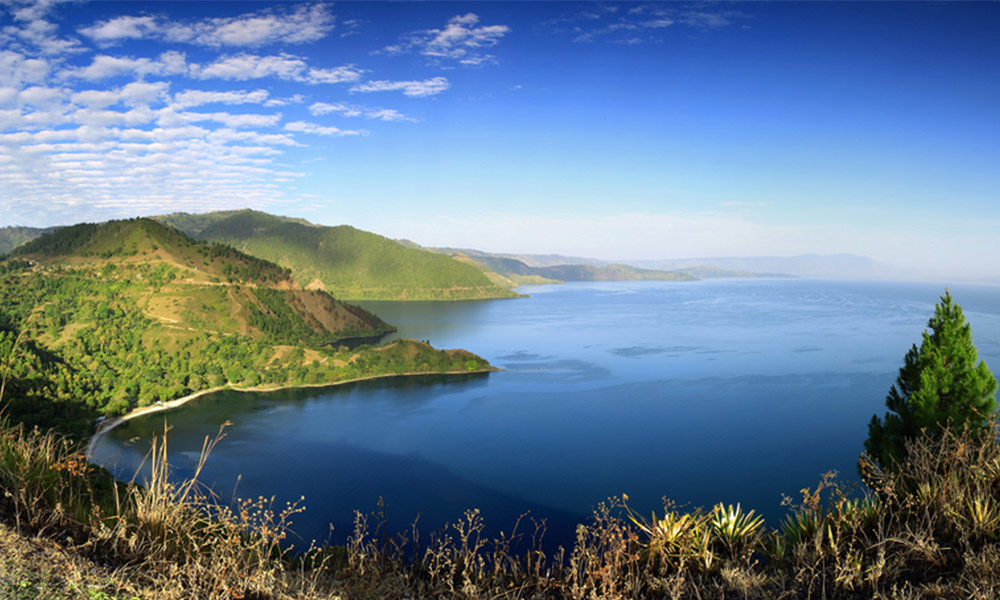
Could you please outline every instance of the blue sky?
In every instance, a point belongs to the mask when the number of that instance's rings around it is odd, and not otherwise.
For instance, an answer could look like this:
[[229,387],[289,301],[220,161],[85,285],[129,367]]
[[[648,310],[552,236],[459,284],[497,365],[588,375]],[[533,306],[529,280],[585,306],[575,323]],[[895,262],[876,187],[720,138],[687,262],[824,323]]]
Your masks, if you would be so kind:
[[251,207],[331,225],[342,223],[423,244],[513,252],[549,252],[619,259],[851,252],[898,265],[996,275],[1000,244],[1000,3],[797,3],[349,2],[333,3],[0,1],[0,225],[51,225],[142,215]]

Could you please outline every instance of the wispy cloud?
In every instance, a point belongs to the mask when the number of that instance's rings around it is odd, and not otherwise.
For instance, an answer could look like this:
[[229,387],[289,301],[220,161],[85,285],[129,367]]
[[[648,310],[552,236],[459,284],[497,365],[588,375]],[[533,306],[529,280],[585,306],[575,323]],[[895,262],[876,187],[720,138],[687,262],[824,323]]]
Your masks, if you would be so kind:
[[190,70],[193,77],[205,79],[245,80],[272,77],[290,81],[296,81],[314,84],[330,84],[354,82],[360,80],[364,71],[352,65],[347,65],[329,69],[309,67],[305,59],[289,54],[262,56],[250,54],[242,54],[234,56],[223,57],[207,65],[191,65]]
[[452,61],[468,66],[477,66],[485,64],[496,63],[497,59],[494,55],[486,53],[484,49],[497,45],[502,37],[511,31],[507,25],[478,26],[480,19],[475,13],[469,13],[451,18],[444,28],[415,31],[401,36],[399,43],[382,48],[381,53],[392,55],[414,52],[438,61]]
[[404,121],[415,122],[418,120],[410,117],[394,109],[374,108],[354,104],[342,103],[331,103],[317,102],[309,106],[309,110],[312,115],[317,116],[334,113],[347,117],[363,117],[367,119],[371,119],[383,121]]
[[404,95],[412,97],[423,97],[435,95],[443,92],[451,87],[446,77],[439,76],[421,81],[392,81],[384,80],[367,82],[353,86],[350,91],[364,93],[386,91],[402,91]]
[[605,42],[631,44],[658,42],[667,31],[678,26],[707,30],[725,28],[746,17],[742,12],[709,4],[688,5],[679,3],[624,5],[615,4],[589,6],[546,22],[542,25],[551,33],[571,36],[573,42]]
[[318,135],[340,137],[362,135],[368,135],[367,130],[343,130],[336,127],[328,126],[322,126],[312,123],[301,121],[295,121],[285,124],[285,130]]
[[163,76],[185,74],[189,68],[184,54],[174,51],[163,52],[157,59],[142,57],[137,58],[102,54],[94,57],[88,66],[67,68],[59,73],[62,78],[75,78],[93,81],[126,75],[130,75],[142,77],[149,75],[159,75]]
[[74,37],[64,37],[60,34],[58,26],[46,19],[47,14],[59,4],[71,0],[0,0],[0,16],[5,9],[12,16],[14,23],[0,28],[0,46],[11,50],[36,52],[48,56],[62,56],[86,51]]
[[334,18],[328,6],[323,4],[297,5],[293,10],[278,11],[269,9],[229,18],[213,18],[190,22],[177,22],[158,16],[120,16],[80,29],[80,33],[101,44],[111,44],[132,39],[153,39],[215,48],[224,47],[257,47],[273,43],[296,44],[314,42],[326,37],[334,27]]
[[172,104],[177,108],[187,108],[209,104],[224,104],[229,105],[252,104],[264,104],[269,101],[269,91],[261,89],[250,91],[241,90],[223,91],[186,90],[175,95]]
[[[417,121],[395,108],[343,101],[349,93],[396,91],[413,98],[433,96],[450,88],[447,78],[364,81],[369,71],[354,64],[330,64],[325,54],[288,52],[288,45],[319,41],[333,30],[335,19],[328,4],[288,5],[221,18],[177,20],[155,13],[126,14],[80,25],[56,14],[63,8],[55,1],[0,0],[0,190],[0,223],[51,223],[79,221],[82,209],[90,219],[159,211],[254,206],[262,208],[300,196],[291,183],[305,175],[286,166],[291,152],[301,152],[312,143],[370,135],[367,129],[323,122],[325,117],[363,119],[377,125]],[[343,29],[357,32],[360,21]]]

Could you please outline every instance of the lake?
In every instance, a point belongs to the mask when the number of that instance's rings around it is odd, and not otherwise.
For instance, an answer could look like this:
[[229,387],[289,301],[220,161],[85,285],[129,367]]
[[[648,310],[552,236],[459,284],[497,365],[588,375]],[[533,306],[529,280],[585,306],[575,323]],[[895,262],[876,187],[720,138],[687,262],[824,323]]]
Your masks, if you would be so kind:
[[[294,529],[302,538],[343,543],[351,531],[354,509],[371,513],[383,498],[394,530],[404,529],[419,513],[422,532],[437,528],[469,508],[480,508],[490,524],[508,530],[523,511],[548,520],[548,544],[571,544],[574,524],[585,520],[597,503],[625,492],[640,513],[663,507],[663,497],[689,507],[738,502],[761,513],[775,527],[783,514],[782,495],[799,498],[799,489],[817,484],[824,472],[837,469],[841,482],[857,482],[856,465],[872,414],[885,412],[884,400],[909,347],[918,342],[944,285],[797,279],[724,279],[695,282],[606,282],[524,287],[530,298],[467,302],[362,303],[399,329],[398,336],[427,340],[439,348],[465,347],[505,370],[484,376],[386,379],[328,388],[247,394],[227,391],[203,397],[175,410],[135,419],[104,437],[95,449],[94,460],[132,474],[148,447],[148,438],[169,423],[170,458],[179,476],[191,473],[204,438],[231,422],[201,476],[224,498],[275,496],[279,504],[305,497],[306,511],[294,519]],[[1000,368],[1000,287],[951,285],[952,295],[966,312],[981,360]]]

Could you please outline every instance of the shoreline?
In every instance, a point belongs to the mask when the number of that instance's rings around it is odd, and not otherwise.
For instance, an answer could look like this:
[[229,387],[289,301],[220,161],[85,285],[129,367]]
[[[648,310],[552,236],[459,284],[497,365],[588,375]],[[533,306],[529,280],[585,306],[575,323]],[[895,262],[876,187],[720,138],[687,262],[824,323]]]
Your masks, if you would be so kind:
[[203,396],[217,392],[228,390],[246,393],[257,393],[277,391],[292,389],[304,389],[330,387],[334,387],[346,384],[385,378],[440,375],[471,375],[492,373],[502,369],[493,368],[470,371],[417,372],[379,374],[333,382],[308,384],[269,386],[258,386],[241,388],[230,385],[220,386],[192,393],[186,396],[154,405],[134,409],[125,415],[107,419],[103,421],[88,441],[85,457],[88,463],[92,456],[94,447],[101,437],[127,421],[145,415],[169,410],[180,407],[189,402]]

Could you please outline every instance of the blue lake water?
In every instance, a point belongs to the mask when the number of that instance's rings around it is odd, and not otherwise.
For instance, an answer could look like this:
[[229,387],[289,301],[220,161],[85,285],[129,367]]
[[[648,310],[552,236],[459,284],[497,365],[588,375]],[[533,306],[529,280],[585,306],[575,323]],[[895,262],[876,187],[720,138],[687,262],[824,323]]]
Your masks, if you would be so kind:
[[[643,513],[663,506],[662,497],[695,507],[738,502],[765,515],[772,526],[785,513],[780,500],[818,482],[823,472],[836,469],[844,482],[856,481],[856,465],[872,414],[884,414],[884,399],[911,344],[918,343],[944,285],[785,279],[743,279],[694,282],[601,282],[522,288],[531,298],[457,303],[364,303],[407,337],[431,341],[438,348],[462,347],[480,354],[505,371],[478,377],[392,379],[327,388],[254,394],[226,392],[204,397],[173,411],[135,419],[100,440],[94,459],[133,471],[148,446],[148,437],[170,423],[170,458],[180,476],[191,473],[204,438],[228,420],[227,436],[215,449],[202,476],[224,497],[276,496],[279,503],[305,496],[306,512],[295,517],[295,531],[304,538],[342,543],[350,533],[354,509],[371,512],[381,496],[389,507],[390,527],[402,530],[420,513],[420,530],[433,530],[472,507],[480,508],[490,523],[507,530],[524,510],[549,520],[549,543],[571,544],[573,527],[609,496],[628,493],[631,505]],[[980,358],[1000,368],[1000,287],[952,285],[950,290],[970,321]]]

